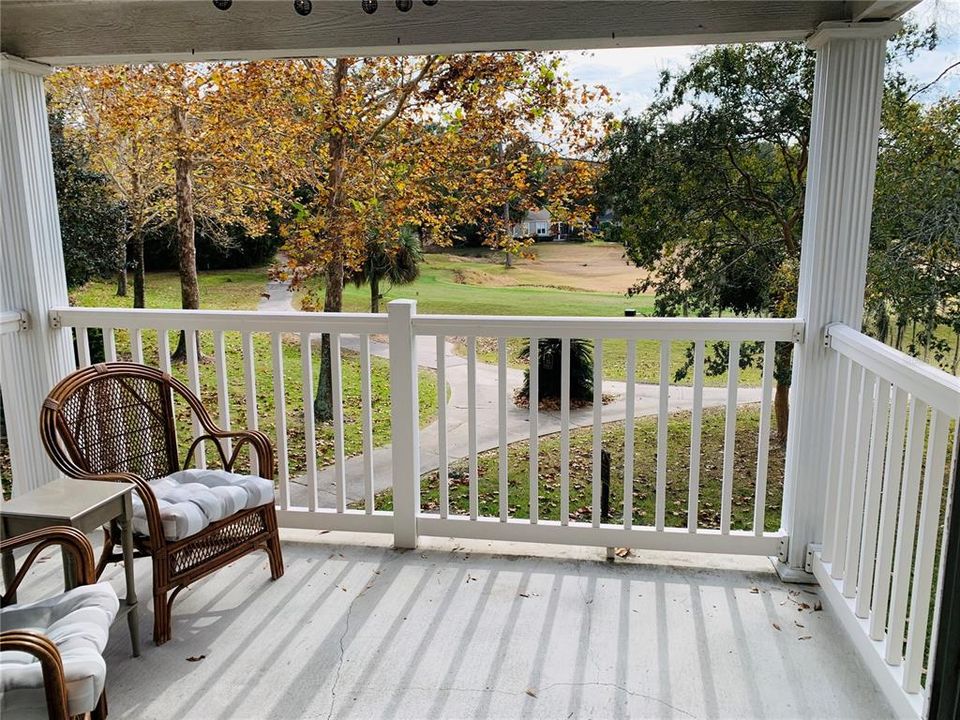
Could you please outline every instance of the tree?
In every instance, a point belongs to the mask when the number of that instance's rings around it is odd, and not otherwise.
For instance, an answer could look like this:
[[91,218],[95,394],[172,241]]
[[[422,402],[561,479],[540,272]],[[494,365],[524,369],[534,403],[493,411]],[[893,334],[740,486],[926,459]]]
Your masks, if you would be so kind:
[[145,239],[150,232],[168,223],[173,215],[171,166],[165,143],[166,132],[150,68],[145,66],[124,68],[71,68],[52,75],[49,80],[53,107],[64,117],[64,136],[82,144],[94,168],[107,177],[116,201],[122,205],[124,213],[124,241],[118,245],[115,259],[118,276],[118,294],[125,294],[126,283],[127,245],[131,250],[134,273],[134,307],[145,307],[143,250]]
[[[538,340],[538,395],[541,402],[546,399],[560,401],[562,389],[562,340],[557,337]],[[574,338],[570,340],[570,370],[569,385],[570,401],[576,403],[591,403],[593,396],[593,346],[590,340]],[[524,371],[523,385],[517,390],[517,398],[529,401],[529,368]],[[529,360],[530,346],[528,341],[518,354],[519,358]]]
[[116,269],[115,255],[122,250],[123,237],[121,208],[112,195],[107,176],[93,170],[85,148],[75,139],[65,137],[62,115],[55,112],[49,115],[50,135],[66,276],[68,287],[78,287],[94,277],[106,276]]
[[[928,107],[912,99],[905,90],[888,92],[883,107],[883,132],[881,136],[867,290],[868,331],[902,350],[908,324],[919,324],[919,332],[915,331],[906,349],[928,361],[933,360],[956,374],[960,360],[960,144],[960,100],[948,96]],[[955,335],[952,344],[935,333],[941,324],[950,327]]]
[[[248,91],[257,93],[250,107],[262,120],[256,136],[263,173],[281,181],[276,192],[298,193],[293,216],[285,228],[287,264],[276,273],[297,287],[313,277],[323,279],[324,312],[340,312],[345,275],[363,264],[372,227],[387,237],[397,236],[403,226],[413,226],[437,244],[448,244],[456,226],[482,223],[491,237],[502,238],[500,209],[509,198],[526,191],[528,169],[533,158],[526,152],[502,159],[497,151],[501,142],[519,144],[534,133],[561,138],[565,152],[587,154],[595,140],[595,114],[583,109],[603,97],[604,92],[577,87],[560,72],[560,58],[526,53],[492,55],[396,57],[302,61],[298,63],[257,63],[246,66]],[[330,338],[323,336],[315,413],[322,422],[331,419]],[[553,184],[562,186],[561,177],[583,186],[579,193],[592,191],[581,167],[572,172],[558,172]],[[563,199],[579,192],[569,188],[555,196]],[[498,209],[492,216],[485,213],[490,206]]]
[[362,264],[350,273],[350,279],[358,288],[368,282],[370,289],[370,313],[380,313],[381,283],[388,282],[392,285],[409,284],[416,280],[420,275],[419,264],[422,259],[420,241],[416,232],[411,227],[404,227],[400,231],[394,244],[387,245],[379,231],[372,231],[370,237]]
[[[623,220],[623,234],[629,258],[651,272],[636,290],[655,289],[658,315],[690,314],[706,316],[723,312],[788,316],[794,315],[808,145],[814,55],[799,44],[725,46],[699,54],[689,69],[679,74],[663,73],[657,98],[645,115],[626,119],[608,141],[610,156],[605,193]],[[786,439],[791,347],[783,344],[777,353],[775,410],[780,438]],[[740,362],[749,363],[753,357],[745,353]]]
[[[705,316],[724,313],[792,317],[795,313],[807,163],[814,64],[814,54],[798,44],[725,46],[698,54],[689,68],[679,73],[664,72],[655,101],[642,116],[628,118],[608,137],[609,165],[602,192],[622,219],[622,233],[630,260],[651,272],[635,291],[656,290],[656,312],[661,315],[691,314]],[[892,43],[887,89],[907,86],[896,61],[935,44],[936,30],[909,28]],[[786,441],[792,345],[782,344],[777,348],[775,409],[779,438]],[[743,368],[759,360],[759,346],[744,344],[739,362]],[[722,373],[726,364],[718,363],[709,370]]]
[[[241,226],[254,232],[267,226],[262,216],[248,210],[263,203],[265,198],[248,167],[256,159],[247,153],[249,134],[244,110],[248,97],[237,83],[243,78],[236,66],[224,64],[199,65],[147,65],[131,67],[70,68],[52,76],[51,85],[56,105],[67,114],[71,134],[81,140],[98,168],[111,179],[111,186],[126,212],[128,237],[134,253],[134,307],[144,307],[144,238],[175,222],[182,308],[200,308],[195,243],[197,221],[203,223],[207,237],[226,239],[228,226]],[[185,359],[185,339],[182,333],[173,358]]]

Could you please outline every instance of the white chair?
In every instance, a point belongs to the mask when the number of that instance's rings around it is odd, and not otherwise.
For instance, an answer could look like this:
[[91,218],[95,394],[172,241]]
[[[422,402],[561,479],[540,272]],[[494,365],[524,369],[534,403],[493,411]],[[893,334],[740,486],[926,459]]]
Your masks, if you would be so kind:
[[[109,583],[96,583],[93,549],[85,536],[71,527],[50,527],[28,533],[0,542],[0,551],[11,551],[16,548],[35,544],[0,601],[0,716],[6,718],[63,720],[88,713],[96,720],[107,717],[105,685],[106,668],[102,653],[109,637],[109,630],[119,608],[117,595]],[[10,602],[29,568],[44,549],[57,544],[71,555],[76,569],[75,587],[53,597],[30,603],[14,604]]]

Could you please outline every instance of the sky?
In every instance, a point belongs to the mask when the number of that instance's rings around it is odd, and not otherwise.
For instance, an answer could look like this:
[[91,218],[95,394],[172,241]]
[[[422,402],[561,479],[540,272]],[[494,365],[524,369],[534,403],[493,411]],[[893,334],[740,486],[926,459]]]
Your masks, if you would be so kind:
[[[697,46],[615,49],[587,51],[574,51],[562,53],[573,78],[585,84],[603,84],[617,97],[611,109],[619,114],[628,112],[635,115],[641,113],[653,98],[663,69],[681,69],[689,65],[691,57],[704,48]],[[912,62],[903,66],[906,73],[916,79],[920,85],[925,85],[951,64],[960,60],[960,0],[925,0],[907,16],[923,25],[936,21],[941,42],[934,51],[920,53]],[[947,94],[960,96],[960,67],[954,69],[922,97],[930,103]]]

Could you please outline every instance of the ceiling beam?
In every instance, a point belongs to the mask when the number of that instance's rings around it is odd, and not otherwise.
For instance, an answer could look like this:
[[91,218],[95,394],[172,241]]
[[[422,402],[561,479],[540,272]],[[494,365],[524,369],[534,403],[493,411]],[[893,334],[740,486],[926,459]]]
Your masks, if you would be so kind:
[[54,65],[254,59],[286,57],[439,53],[518,49],[539,50],[649,46],[804,39],[823,21],[850,21],[853,3],[836,0],[811,0],[806,2],[733,0],[444,0],[430,8],[417,1],[411,11],[401,14],[390,0],[380,0],[380,9],[371,16],[362,12],[359,0],[313,0],[313,12],[305,18],[295,14],[290,0],[235,0],[228,11],[218,11],[209,0],[4,0],[0,6],[0,45],[5,53]]

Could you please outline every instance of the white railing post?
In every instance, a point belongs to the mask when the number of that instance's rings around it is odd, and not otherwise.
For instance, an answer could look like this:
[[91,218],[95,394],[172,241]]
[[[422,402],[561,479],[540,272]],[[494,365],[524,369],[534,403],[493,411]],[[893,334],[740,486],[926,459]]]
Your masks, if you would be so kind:
[[825,327],[839,321],[859,330],[862,321],[866,265],[872,209],[886,42],[902,26],[896,21],[850,27],[824,23],[807,43],[817,51],[796,317],[806,322],[805,341],[795,348],[782,517],[783,529],[789,537],[788,564],[792,570],[804,569],[807,545],[822,542],[824,504],[827,490],[830,431],[834,406],[831,387],[834,374],[831,354],[823,342]]
[[415,338],[411,321],[416,312],[416,300],[393,300],[388,305],[388,320],[390,357],[391,443],[393,478],[394,546],[400,548],[415,548],[418,542],[417,519],[420,503],[420,481],[419,412],[418,377]]
[[14,496],[57,478],[59,474],[42,448],[38,427],[40,406],[52,386],[75,367],[70,330],[52,328],[47,318],[50,308],[67,305],[67,293],[43,79],[49,67],[3,55],[0,59],[0,247],[0,308],[25,311],[30,321],[29,330],[0,337],[0,378],[11,459]]

